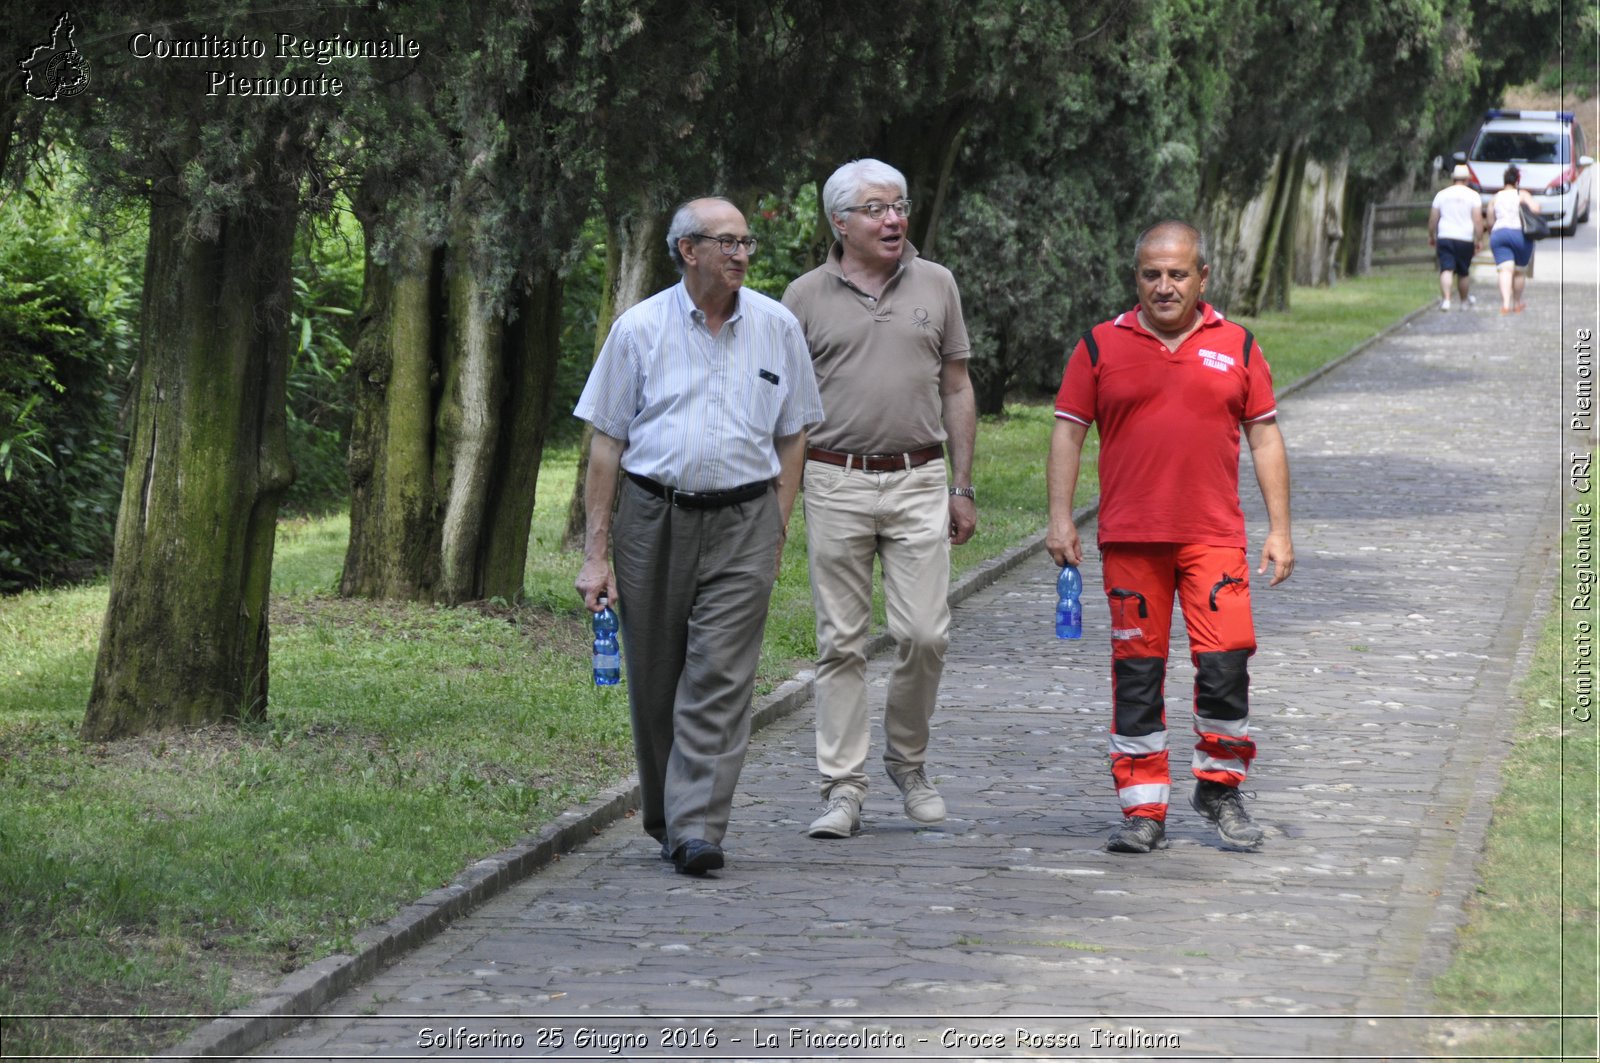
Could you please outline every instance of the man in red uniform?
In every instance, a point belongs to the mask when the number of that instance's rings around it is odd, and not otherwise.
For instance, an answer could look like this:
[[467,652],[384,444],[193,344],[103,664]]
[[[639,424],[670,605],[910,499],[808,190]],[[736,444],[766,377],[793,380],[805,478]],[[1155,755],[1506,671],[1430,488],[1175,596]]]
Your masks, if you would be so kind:
[[1184,222],[1164,221],[1144,231],[1135,248],[1135,275],[1139,306],[1087,332],[1069,358],[1058,397],[1048,468],[1049,518],[1046,547],[1057,564],[1080,563],[1083,551],[1071,512],[1083,441],[1091,424],[1098,424],[1101,439],[1098,538],[1111,617],[1113,710],[1110,748],[1112,772],[1124,817],[1106,845],[1113,852],[1143,853],[1164,847],[1170,785],[1163,693],[1174,594],[1181,603],[1196,670],[1192,804],[1232,847],[1255,849],[1264,836],[1242,805],[1239,789],[1256,751],[1248,729],[1248,659],[1256,647],[1250,608],[1247,544],[1238,493],[1240,428],[1247,440],[1270,523],[1257,573],[1271,569],[1274,587],[1293,572],[1288,463],[1276,413],[1269,366],[1249,332],[1201,301],[1209,272],[1201,233]]

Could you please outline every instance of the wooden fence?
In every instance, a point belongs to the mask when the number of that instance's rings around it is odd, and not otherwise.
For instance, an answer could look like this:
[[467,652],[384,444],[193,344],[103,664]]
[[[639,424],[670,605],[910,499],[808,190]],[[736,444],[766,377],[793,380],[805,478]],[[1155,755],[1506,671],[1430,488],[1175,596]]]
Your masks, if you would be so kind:
[[1368,204],[1364,218],[1360,266],[1360,273],[1366,273],[1376,266],[1432,263],[1437,260],[1428,243],[1428,217],[1432,202],[1410,202],[1385,204]]
[[[1431,201],[1368,205],[1364,220],[1359,273],[1366,273],[1376,266],[1416,264],[1434,264],[1437,260],[1434,250],[1428,243],[1428,219]],[[1493,268],[1493,258],[1485,241],[1472,260],[1473,267]],[[1526,276],[1533,277],[1537,258],[1535,253],[1526,270]]]

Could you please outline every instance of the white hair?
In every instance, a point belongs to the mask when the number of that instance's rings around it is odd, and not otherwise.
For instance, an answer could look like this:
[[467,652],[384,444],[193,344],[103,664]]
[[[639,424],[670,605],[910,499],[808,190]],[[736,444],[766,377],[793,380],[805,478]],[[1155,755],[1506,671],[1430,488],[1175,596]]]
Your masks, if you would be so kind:
[[906,197],[908,188],[904,175],[896,168],[876,159],[857,159],[840,166],[826,181],[822,194],[822,203],[834,236],[838,237],[841,233],[832,219],[847,207],[857,205],[865,189],[872,187],[888,187],[896,189],[899,197]]

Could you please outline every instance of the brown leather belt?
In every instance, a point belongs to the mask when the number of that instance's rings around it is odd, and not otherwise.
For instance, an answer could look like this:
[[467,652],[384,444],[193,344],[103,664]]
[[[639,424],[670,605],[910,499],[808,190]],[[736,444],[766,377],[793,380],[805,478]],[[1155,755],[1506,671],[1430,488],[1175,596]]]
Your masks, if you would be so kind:
[[806,450],[807,459],[869,472],[882,472],[906,470],[920,466],[944,456],[943,444],[934,444],[927,447],[904,453],[847,454],[813,447]]
[[678,508],[700,510],[720,508],[758,498],[772,488],[769,480],[758,481],[725,490],[706,492],[691,492],[678,490],[648,478],[627,471],[627,477],[651,494]]

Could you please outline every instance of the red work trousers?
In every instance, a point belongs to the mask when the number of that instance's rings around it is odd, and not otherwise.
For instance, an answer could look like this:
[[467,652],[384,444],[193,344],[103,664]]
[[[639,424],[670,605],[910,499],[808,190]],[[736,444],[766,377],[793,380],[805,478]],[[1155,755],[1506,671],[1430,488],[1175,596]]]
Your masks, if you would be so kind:
[[1195,667],[1193,772],[1196,777],[1236,787],[1245,777],[1256,750],[1248,732],[1248,659],[1256,648],[1250,605],[1248,564],[1243,548],[1163,543],[1101,544],[1103,577],[1111,615],[1113,710],[1110,750],[1112,774],[1124,815],[1165,819],[1171,794],[1164,689],[1174,596],[1180,601]]

